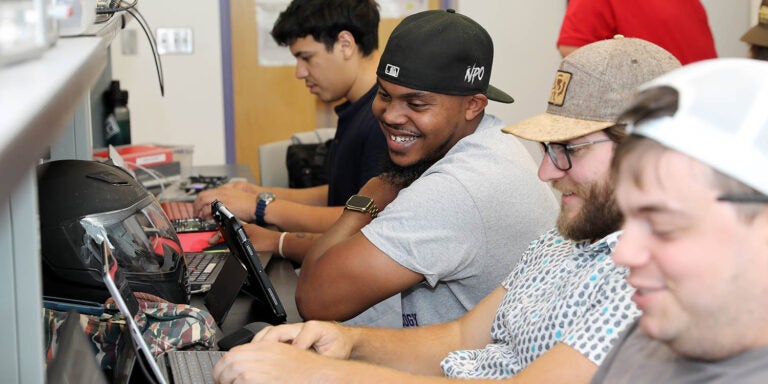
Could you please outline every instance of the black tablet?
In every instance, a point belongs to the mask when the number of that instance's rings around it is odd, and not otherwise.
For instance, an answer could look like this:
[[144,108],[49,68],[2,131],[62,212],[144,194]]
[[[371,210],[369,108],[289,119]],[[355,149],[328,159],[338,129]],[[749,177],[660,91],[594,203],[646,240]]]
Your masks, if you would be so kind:
[[266,320],[274,324],[286,322],[286,312],[267,274],[264,269],[252,244],[242,225],[234,215],[226,208],[222,202],[216,200],[211,203],[212,215],[218,226],[231,253],[239,258],[248,271],[248,277],[244,289],[261,301],[268,307],[272,314]]

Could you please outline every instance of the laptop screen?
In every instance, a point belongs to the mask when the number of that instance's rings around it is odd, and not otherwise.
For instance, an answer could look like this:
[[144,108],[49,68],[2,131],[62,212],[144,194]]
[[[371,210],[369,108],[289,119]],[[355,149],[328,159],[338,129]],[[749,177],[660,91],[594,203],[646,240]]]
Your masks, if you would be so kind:
[[156,382],[160,384],[167,384],[165,377],[156,362],[133,317],[138,312],[138,304],[132,291],[128,285],[117,264],[106,241],[102,242],[102,251],[104,259],[104,267],[102,275],[104,282],[113,298],[118,309],[125,319],[127,327],[135,348],[138,352],[137,357],[140,361],[143,367],[148,367]]
[[86,336],[79,322],[80,316],[76,311],[70,310],[62,326],[59,345],[55,355],[48,364],[46,374],[47,378],[46,382],[50,384],[63,383],[107,383],[106,378],[97,363],[93,348]]

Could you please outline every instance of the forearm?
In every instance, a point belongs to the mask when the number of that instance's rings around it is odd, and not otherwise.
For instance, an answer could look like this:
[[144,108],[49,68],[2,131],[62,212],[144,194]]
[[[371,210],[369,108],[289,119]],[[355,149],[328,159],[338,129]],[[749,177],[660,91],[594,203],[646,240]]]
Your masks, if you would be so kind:
[[370,215],[343,210],[340,218],[324,233],[319,238],[315,240],[313,245],[306,253],[302,263],[303,277],[312,275],[314,266],[322,257],[327,251],[336,245],[348,239],[358,232],[360,229],[371,221]]
[[449,323],[420,327],[403,329],[369,328],[357,327],[349,329],[353,343],[351,359],[367,362],[421,375],[443,375],[439,362],[451,351],[461,349],[458,326],[456,322]]
[[266,222],[279,228],[284,231],[295,232],[325,233],[338,219],[343,211],[343,207],[336,207],[314,206],[296,203],[278,198],[266,207],[264,218]]
[[274,193],[277,199],[288,201],[300,204],[316,206],[326,206],[328,197],[328,185],[306,188],[294,188],[272,187],[263,187],[258,191],[265,191]]
[[[282,254],[283,257],[302,265],[308,251],[314,244],[320,235],[315,233],[299,232],[290,232],[285,234],[283,239]],[[279,242],[279,237],[274,253],[280,251]]]
[[[269,252],[275,254],[280,254],[284,257],[300,264],[304,258],[304,256],[320,235],[311,233],[297,232],[280,232],[267,229],[254,224],[246,223],[244,228],[257,252]],[[282,236],[282,249],[280,246]]]

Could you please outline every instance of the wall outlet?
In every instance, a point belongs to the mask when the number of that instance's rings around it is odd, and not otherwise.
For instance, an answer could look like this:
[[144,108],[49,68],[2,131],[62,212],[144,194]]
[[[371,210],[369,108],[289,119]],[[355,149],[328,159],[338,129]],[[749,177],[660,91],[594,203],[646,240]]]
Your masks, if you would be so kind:
[[157,28],[156,37],[158,52],[160,55],[173,54],[191,54],[194,52],[193,33],[192,28]]

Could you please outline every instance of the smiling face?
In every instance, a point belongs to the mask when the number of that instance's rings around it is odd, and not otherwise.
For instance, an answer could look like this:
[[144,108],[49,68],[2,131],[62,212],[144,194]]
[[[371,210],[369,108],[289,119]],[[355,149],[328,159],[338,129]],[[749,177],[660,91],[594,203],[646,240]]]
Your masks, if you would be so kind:
[[[558,232],[565,237],[576,240],[597,240],[617,230],[622,218],[615,205],[610,177],[610,165],[615,145],[611,140],[586,146],[575,148],[569,152],[572,168],[564,172],[557,168],[548,156],[543,156],[538,173],[540,180],[552,183],[552,187],[561,193],[561,208],[557,221]],[[607,139],[608,135],[604,131],[599,131],[564,142],[562,144],[576,144]]]
[[440,158],[462,138],[474,132],[482,116],[483,109],[488,102],[484,95],[462,96],[455,96],[415,90],[401,86],[379,79],[379,89],[372,106],[373,111],[387,140],[390,158],[398,167],[406,167],[427,160]]
[[348,32],[342,32],[330,53],[324,44],[316,40],[311,35],[295,39],[289,46],[291,52],[296,59],[295,77],[304,81],[310,93],[315,95],[324,102],[334,102],[347,97],[354,82],[354,76],[357,72],[349,55],[350,42],[344,38]]
[[643,312],[640,322],[641,329],[651,337],[667,343],[677,352],[690,357],[705,359],[719,359],[762,345],[768,345],[768,240],[768,226],[765,212],[750,220],[739,214],[733,203],[716,201],[721,192],[713,186],[714,172],[704,164],[679,153],[658,146],[651,150],[629,152],[622,160],[619,169],[616,190],[617,201],[625,217],[622,234],[613,256],[615,262],[630,269],[628,282],[638,290],[632,299]]

